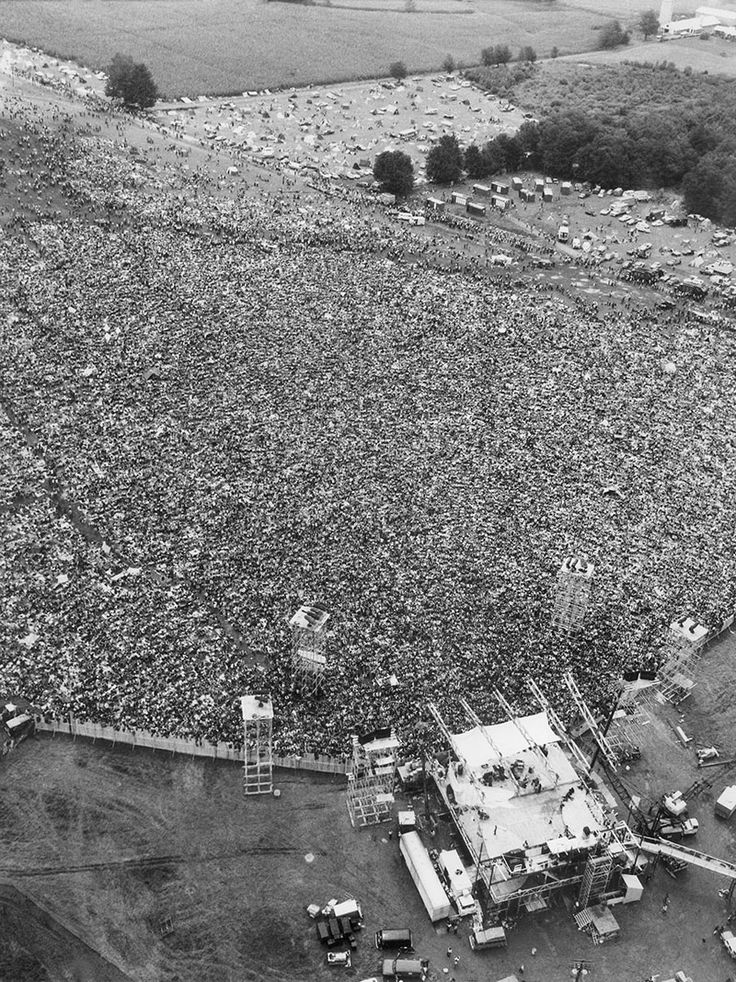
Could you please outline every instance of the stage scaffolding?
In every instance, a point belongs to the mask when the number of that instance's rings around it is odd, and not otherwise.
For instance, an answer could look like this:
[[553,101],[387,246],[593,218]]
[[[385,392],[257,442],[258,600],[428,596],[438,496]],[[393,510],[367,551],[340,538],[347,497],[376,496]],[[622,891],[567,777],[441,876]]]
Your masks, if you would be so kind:
[[695,684],[690,676],[693,668],[702,655],[708,636],[707,628],[696,623],[692,618],[685,617],[671,623],[662,653],[662,664],[658,673],[660,681],[659,690],[663,698],[675,704],[679,703],[689,696]]
[[326,642],[326,625],[330,615],[324,607],[318,604],[303,604],[289,621],[292,632],[292,659],[293,687],[306,697],[318,694],[322,687],[327,669]]
[[392,730],[372,739],[353,737],[353,770],[348,776],[347,796],[346,800],[351,823],[354,828],[366,827],[390,820],[393,812],[394,797],[393,792],[396,763],[395,752],[400,744]]
[[560,632],[571,635],[581,632],[590,597],[594,567],[585,556],[580,557],[565,557],[558,572],[552,617],[552,624]]

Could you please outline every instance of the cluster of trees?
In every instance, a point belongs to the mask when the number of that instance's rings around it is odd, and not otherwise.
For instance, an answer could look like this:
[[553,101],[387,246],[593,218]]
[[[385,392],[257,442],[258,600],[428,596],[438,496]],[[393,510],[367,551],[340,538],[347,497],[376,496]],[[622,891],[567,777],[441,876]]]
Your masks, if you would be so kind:
[[525,124],[514,138],[503,137],[482,147],[468,147],[464,155],[469,176],[484,177],[521,167],[535,168],[549,175],[613,187],[664,187],[681,189],[687,209],[729,225],[736,225],[736,90],[731,79],[679,70],[670,64],[643,65],[625,64],[591,69],[580,66],[547,64],[543,72],[532,66],[512,65],[478,68],[466,74],[480,85],[512,99],[519,105],[533,105],[543,122]]
[[[504,44],[486,47],[481,50],[481,64],[486,67],[504,65],[508,64],[512,59],[512,54],[508,45]],[[517,61],[523,63],[534,63],[537,59],[537,55],[535,49],[530,46],[524,46],[519,50]]]
[[[503,134],[479,147],[472,144],[463,150],[455,136],[443,136],[427,153],[426,171],[429,181],[448,184],[458,181],[464,172],[474,180],[523,169],[534,169],[551,176],[613,187],[681,188],[687,210],[736,227],[736,90],[731,80],[676,71],[672,66],[623,65],[602,67],[591,74],[570,66],[550,77],[550,65],[542,74],[548,89],[534,101],[545,117],[539,122],[526,121],[514,136]],[[506,91],[522,104],[513,89],[514,84],[533,86],[535,93],[542,81],[531,64],[495,65],[468,72],[468,76],[494,91]],[[381,153],[373,172],[387,189],[404,196],[412,191],[414,174],[411,160],[405,153]],[[590,99],[580,97],[579,88],[585,96],[587,86],[592,86]],[[637,94],[636,108],[632,106],[631,92]]]
[[158,91],[148,67],[142,63],[135,63],[131,56],[118,53],[114,57],[106,72],[108,76],[104,93],[109,97],[120,99],[126,107],[136,109],[143,109],[152,107],[158,99]]

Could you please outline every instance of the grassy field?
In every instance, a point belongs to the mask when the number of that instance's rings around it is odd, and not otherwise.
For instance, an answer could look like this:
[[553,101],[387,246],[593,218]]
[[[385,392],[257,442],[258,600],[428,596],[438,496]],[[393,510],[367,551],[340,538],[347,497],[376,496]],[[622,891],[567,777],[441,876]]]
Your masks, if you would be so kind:
[[[282,798],[242,799],[240,769],[234,766],[44,737],[40,742],[29,741],[3,761],[3,876],[137,982],[330,982],[335,979],[304,910],[307,904],[353,894],[361,898],[366,920],[349,977],[355,980],[377,973],[378,957],[371,934],[382,926],[411,926],[419,953],[431,959],[435,978],[445,978],[447,935],[434,931],[385,825],[358,833],[349,827],[342,781],[277,772]],[[728,976],[728,957],[710,931],[726,917],[717,889],[728,882],[693,868],[674,882],[660,869],[641,903],[615,909],[623,933],[619,943],[596,949],[561,906],[524,918],[510,937],[508,950],[474,953],[468,947],[466,923],[450,943],[461,958],[458,982],[498,979],[526,964],[529,980],[566,980],[573,957],[590,959],[594,982],[640,979],[652,971],[668,979],[680,968],[701,982],[715,982]],[[648,800],[668,786],[686,788],[698,777],[692,752],[679,746],[670,726],[678,717],[669,706],[652,722],[643,757],[627,775],[628,784]],[[73,976],[63,974],[69,958],[52,934],[35,930],[35,921],[22,934],[35,957],[51,967],[50,978],[97,982],[118,977],[77,962]],[[696,847],[715,855],[731,855],[734,836],[730,826],[713,819],[711,795],[691,801],[691,810],[702,823]],[[724,696],[734,702],[733,639],[729,638],[705,659],[704,677],[719,675]],[[700,743],[716,735],[687,716],[683,725]],[[672,897],[668,916],[660,911],[663,894]],[[441,846],[451,831],[447,822],[440,821]],[[8,924],[0,924],[0,939],[9,943]],[[725,779],[710,774],[717,794]],[[159,929],[166,917],[171,919],[163,938]]]
[[126,0],[110,3],[103,0],[18,0],[4,4],[1,28],[4,36],[81,62],[93,68],[103,68],[119,50],[149,64],[163,94],[168,97],[206,93],[233,93],[250,88],[305,84],[384,75],[391,61],[402,58],[412,72],[438,69],[449,52],[462,64],[476,64],[482,46],[505,41],[514,51],[523,45],[532,45],[543,58],[555,45],[562,53],[581,52],[596,47],[596,30],[614,16],[631,23],[650,2],[642,0],[586,6],[584,0],[494,0],[457,0],[455,13],[447,0],[419,0],[417,13],[404,12],[401,0],[366,0],[365,9],[305,5],[254,0],[160,0],[154,3]]
[[653,40],[645,43],[638,43],[608,51],[598,51],[587,53],[582,60],[578,55],[566,56],[565,61],[583,62],[595,65],[618,65],[625,62],[654,63],[665,61],[671,62],[680,70],[690,67],[695,72],[705,72],[714,75],[736,76],[736,45],[726,40],[710,37],[706,42],[694,37],[660,43]]

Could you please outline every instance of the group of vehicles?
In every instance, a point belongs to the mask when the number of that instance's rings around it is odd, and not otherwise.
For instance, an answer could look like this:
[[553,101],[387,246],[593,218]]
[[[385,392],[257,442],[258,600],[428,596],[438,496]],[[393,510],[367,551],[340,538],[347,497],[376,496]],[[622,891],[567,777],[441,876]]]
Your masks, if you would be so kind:
[[0,739],[2,743],[1,751],[3,757],[13,750],[27,738],[35,733],[36,727],[34,715],[34,708],[23,699],[14,697],[0,701]]

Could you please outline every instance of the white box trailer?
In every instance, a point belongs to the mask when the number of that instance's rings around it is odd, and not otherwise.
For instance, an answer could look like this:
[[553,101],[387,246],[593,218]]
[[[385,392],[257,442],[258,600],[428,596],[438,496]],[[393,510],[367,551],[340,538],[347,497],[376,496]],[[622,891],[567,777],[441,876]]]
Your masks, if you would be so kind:
[[447,880],[448,886],[458,912],[460,916],[464,916],[475,913],[477,908],[476,902],[472,892],[472,882],[457,851],[453,850],[444,850],[439,853],[438,863]]
[[449,917],[452,911],[451,903],[431,860],[428,852],[417,832],[408,832],[401,835],[399,842],[400,850],[430,919],[435,922]]

